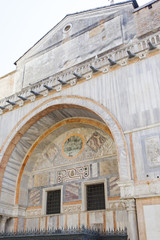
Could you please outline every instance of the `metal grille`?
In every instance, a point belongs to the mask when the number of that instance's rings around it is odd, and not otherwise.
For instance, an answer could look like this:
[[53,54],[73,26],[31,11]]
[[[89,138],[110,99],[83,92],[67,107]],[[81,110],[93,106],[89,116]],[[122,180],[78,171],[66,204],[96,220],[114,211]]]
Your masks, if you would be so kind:
[[94,210],[105,209],[105,201],[104,188],[104,184],[103,183],[101,184],[88,185],[87,188],[87,210]]
[[53,214],[60,213],[60,209],[61,195],[61,190],[54,190],[56,191],[51,191],[47,192],[47,214]]
[[15,232],[8,232],[6,233],[0,232],[0,239],[5,240],[55,240],[105,240],[127,240],[127,231],[126,229],[122,230],[110,231],[110,230],[106,232],[105,231],[101,232],[99,230],[97,231],[93,229],[88,229],[83,227],[81,228],[51,229],[45,230],[45,229],[38,231],[36,229],[34,230]]

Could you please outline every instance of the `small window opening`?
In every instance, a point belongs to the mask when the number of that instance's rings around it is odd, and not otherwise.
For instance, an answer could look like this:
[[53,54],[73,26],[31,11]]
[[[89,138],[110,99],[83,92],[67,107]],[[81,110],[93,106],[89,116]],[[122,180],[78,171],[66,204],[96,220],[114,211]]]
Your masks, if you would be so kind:
[[96,210],[105,209],[105,200],[104,187],[104,183],[100,183],[102,184],[87,185],[87,209],[88,211],[92,210]]
[[60,213],[61,209],[60,210],[61,203],[60,205],[61,201],[61,190],[54,190],[56,191],[51,191],[47,192],[47,209],[46,213],[49,214],[56,214]]

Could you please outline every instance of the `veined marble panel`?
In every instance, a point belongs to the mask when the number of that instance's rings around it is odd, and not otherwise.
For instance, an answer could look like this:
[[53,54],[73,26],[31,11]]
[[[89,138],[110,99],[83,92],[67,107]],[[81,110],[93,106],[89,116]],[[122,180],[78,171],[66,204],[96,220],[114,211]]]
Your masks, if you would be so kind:
[[106,211],[105,215],[106,217],[106,229],[107,231],[112,230],[114,230],[113,213],[112,211]]
[[119,177],[111,177],[109,180],[109,190],[110,196],[119,196],[120,194],[120,187],[118,185]]
[[40,223],[40,230],[44,230],[45,229],[45,225],[46,217],[42,217],[39,219]]
[[98,177],[98,163],[93,163],[92,166],[92,176],[93,178]]
[[65,215],[59,215],[59,228],[65,228]]
[[68,213],[67,218],[67,227],[78,227],[78,214],[74,214],[70,215]]
[[39,218],[27,218],[26,221],[26,229],[28,230],[32,230],[39,229]]
[[102,176],[116,174],[118,173],[118,168],[117,159],[108,159],[108,160],[100,162],[100,176]]
[[128,223],[127,212],[126,210],[120,210],[116,211],[116,223],[117,229],[121,229],[121,230],[126,228]]
[[73,184],[69,184],[65,185],[64,190],[64,201],[67,202],[79,200],[80,196],[80,184],[78,183],[71,183]]
[[87,228],[87,212],[81,212],[80,217],[80,223],[81,227],[84,226]]
[[57,229],[57,216],[48,216],[47,219],[47,229]]
[[36,206],[40,205],[41,198],[40,200],[41,196],[41,190],[39,189],[33,189],[28,191],[30,192],[28,193],[29,197],[29,201],[28,205],[31,206]]
[[25,219],[26,218],[18,218],[18,231],[24,231]]

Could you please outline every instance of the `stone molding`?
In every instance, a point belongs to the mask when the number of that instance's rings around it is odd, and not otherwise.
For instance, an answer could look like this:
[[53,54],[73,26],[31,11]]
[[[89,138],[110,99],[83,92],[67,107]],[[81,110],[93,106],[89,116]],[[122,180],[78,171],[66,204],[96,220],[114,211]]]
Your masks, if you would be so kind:
[[[25,102],[35,101],[37,96],[43,96],[43,97],[47,96],[50,91],[54,92],[63,90],[63,87],[68,85],[73,86],[82,80],[89,80],[94,76],[94,71],[91,71],[90,66],[94,66],[98,71],[100,73],[104,74],[110,71],[110,70],[114,70],[115,66],[120,66],[122,67],[127,65],[132,58],[142,59],[146,58],[148,53],[151,51],[156,51],[156,49],[160,49],[160,32],[155,34],[147,37],[142,40],[135,40],[132,43],[128,44],[124,47],[119,48],[118,50],[109,52],[105,52],[99,57],[90,59],[84,63],[79,64],[64,71],[48,77],[45,79],[43,79],[38,82],[23,89],[19,92],[15,94],[4,99],[0,100],[0,114],[2,114],[9,110],[10,111],[17,107],[22,107]],[[148,44],[148,42],[152,43],[156,48],[152,50]],[[109,58],[115,61],[115,65],[111,65],[108,59]],[[130,57],[127,52],[129,50],[136,56]],[[57,79],[61,79],[67,83],[63,85]],[[76,73],[81,77],[75,77],[72,73]],[[48,85],[49,89],[45,89],[44,85]],[[8,99],[11,103],[5,103]],[[21,99],[17,96],[20,96],[24,99]],[[32,90],[36,94],[31,93]]]
[[26,217],[30,218],[31,217],[38,217],[42,216],[42,212],[41,208],[39,209],[35,209],[27,210],[26,213]]
[[121,195],[122,200],[123,199],[139,198],[154,197],[160,196],[160,181],[159,180],[151,182],[149,181],[144,183],[134,184],[133,182],[123,183],[119,183]]

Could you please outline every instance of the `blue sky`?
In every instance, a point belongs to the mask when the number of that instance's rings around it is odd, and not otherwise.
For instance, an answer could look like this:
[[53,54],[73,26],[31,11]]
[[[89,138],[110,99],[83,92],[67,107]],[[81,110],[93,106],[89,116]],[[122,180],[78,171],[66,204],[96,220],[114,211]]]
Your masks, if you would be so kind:
[[[73,0],[57,0],[59,1],[51,0],[0,0],[0,59],[0,77],[16,69],[14,63],[17,60],[44,35],[52,28],[67,14],[72,13],[103,6],[109,5],[109,0],[81,0],[77,1]],[[150,1],[147,0],[137,0],[139,6],[140,6]],[[123,2],[123,0],[119,1],[115,0],[115,2]]]

